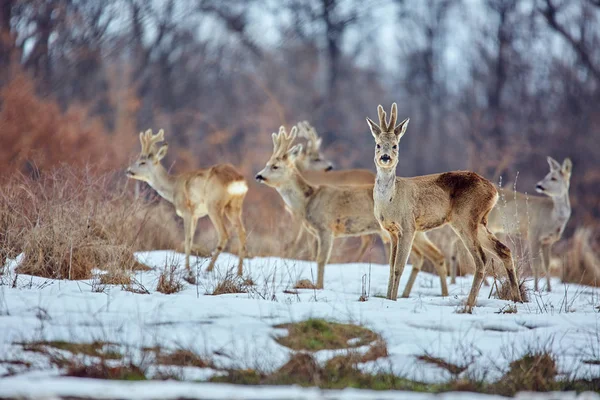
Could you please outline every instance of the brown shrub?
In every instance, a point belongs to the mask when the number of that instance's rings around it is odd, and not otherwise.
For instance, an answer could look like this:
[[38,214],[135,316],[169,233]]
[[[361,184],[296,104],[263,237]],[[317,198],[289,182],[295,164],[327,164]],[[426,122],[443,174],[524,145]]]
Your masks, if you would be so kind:
[[0,101],[2,105],[0,112],[0,125],[2,129],[3,142],[0,151],[0,171],[5,174],[13,174],[15,170],[24,172],[30,170],[32,165],[44,171],[51,169],[63,163],[80,166],[93,165],[95,169],[106,170],[116,163],[123,163],[126,159],[123,143],[117,144],[104,128],[101,120],[91,117],[89,112],[83,107],[71,107],[63,112],[57,102],[50,97],[43,98],[36,95],[34,82],[23,73],[16,73],[11,81],[0,90]]
[[[154,237],[164,237],[163,233],[169,231],[167,224],[144,216],[148,214],[147,206],[129,195],[122,176],[113,174],[96,174],[89,170],[65,166],[46,173],[41,173],[36,179],[22,175],[16,175],[2,184],[0,200],[0,224],[5,228],[0,238],[0,252],[3,258],[12,257],[21,252],[25,253],[17,273],[62,279],[90,279],[92,269],[98,268],[122,274],[131,270],[149,269],[137,261],[133,255],[134,251],[155,246]],[[139,232],[153,232],[144,235]]]
[[105,285],[121,285],[125,286],[127,285],[131,285],[132,281],[131,276],[128,272],[121,270],[113,270],[99,276],[99,280],[100,284]]
[[183,283],[180,276],[177,271],[179,266],[173,264],[169,266],[165,266],[159,277],[156,290],[164,294],[172,294],[180,292],[184,287]]
[[248,293],[248,284],[249,282],[236,275],[234,275],[229,271],[217,284],[210,295],[215,295],[232,294],[241,293]]

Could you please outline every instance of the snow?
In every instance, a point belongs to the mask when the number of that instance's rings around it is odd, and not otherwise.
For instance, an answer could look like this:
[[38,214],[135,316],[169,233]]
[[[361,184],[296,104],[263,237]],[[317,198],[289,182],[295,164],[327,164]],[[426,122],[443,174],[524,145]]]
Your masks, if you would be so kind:
[[[134,279],[151,293],[139,294],[126,291],[117,285],[104,287],[102,292],[95,291],[98,285],[92,281],[62,281],[19,275],[13,289],[15,259],[8,266],[0,287],[0,376],[13,375],[0,380],[0,396],[50,393],[81,396],[89,391],[111,398],[127,384],[130,398],[180,398],[196,391],[218,398],[393,398],[386,394],[351,390],[333,391],[299,388],[243,388],[227,385],[167,382],[109,382],[60,377],[60,371],[39,354],[25,351],[16,343],[43,340],[81,342],[102,341],[116,344],[121,353],[138,363],[144,363],[142,348],[158,346],[169,349],[189,349],[213,359],[219,368],[250,368],[270,372],[287,362],[291,351],[275,342],[275,337],[287,333],[273,325],[313,318],[359,323],[379,333],[387,341],[389,357],[360,365],[364,371],[392,371],[405,377],[427,382],[444,382],[452,377],[448,371],[418,360],[417,356],[425,354],[468,367],[461,376],[493,380],[499,378],[511,362],[531,350],[549,350],[556,356],[559,372],[567,378],[600,377],[600,366],[583,362],[600,359],[600,316],[597,309],[600,297],[599,289],[553,281],[553,293],[530,292],[531,302],[517,305],[517,313],[498,313],[513,303],[488,297],[491,288],[483,286],[473,314],[458,313],[469,293],[472,277],[458,277],[457,284],[449,286],[450,296],[441,298],[438,276],[420,273],[409,299],[387,300],[379,296],[387,292],[388,266],[363,263],[333,264],[326,266],[325,290],[293,290],[295,281],[316,277],[316,265],[312,262],[273,258],[254,258],[244,262],[245,274],[256,283],[248,293],[209,296],[221,278],[235,270],[237,257],[223,253],[212,273],[199,272],[197,285],[186,284],[182,292],[166,296],[155,291],[160,271],[167,265],[183,265],[183,255],[169,251],[137,253],[137,259],[155,269],[136,273]],[[187,367],[176,369],[179,376],[189,381],[205,380],[219,371]],[[367,302],[359,302],[364,275],[371,293]],[[317,361],[324,362],[339,351],[323,351],[316,354]],[[203,271],[209,263],[206,258],[193,258],[193,265]],[[21,369],[10,360],[23,360],[31,363],[33,368]],[[483,398],[478,395],[446,394],[444,398]],[[407,266],[402,277],[401,288],[405,285],[411,270]],[[403,394],[403,398],[428,398],[422,394]],[[150,373],[161,368],[151,367]]]

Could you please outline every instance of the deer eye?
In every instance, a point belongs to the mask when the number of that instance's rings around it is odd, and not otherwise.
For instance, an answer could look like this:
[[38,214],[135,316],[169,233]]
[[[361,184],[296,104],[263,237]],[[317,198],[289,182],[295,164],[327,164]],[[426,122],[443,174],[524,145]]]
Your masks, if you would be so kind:
[[277,165],[273,165],[272,164],[271,169],[276,170],[279,168]]
[[376,144],[376,148],[379,149],[381,148],[380,144]]
[[146,161],[140,161],[139,164],[141,166],[146,165]]
[[397,145],[394,145],[393,144],[392,149],[396,150],[394,149],[397,149]]
[[553,177],[552,176],[551,181],[557,181],[557,178]]

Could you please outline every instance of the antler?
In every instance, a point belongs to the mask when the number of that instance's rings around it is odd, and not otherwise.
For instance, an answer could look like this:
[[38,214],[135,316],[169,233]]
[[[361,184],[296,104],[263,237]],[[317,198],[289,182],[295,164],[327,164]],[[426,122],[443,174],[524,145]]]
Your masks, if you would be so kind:
[[286,131],[284,126],[280,126],[279,133],[273,133],[272,135],[274,146],[273,156],[278,157],[282,156],[288,151],[295,139],[297,135],[297,127],[295,126],[292,128],[289,134]]
[[139,136],[142,148],[142,154],[148,154],[154,145],[159,142],[164,141],[164,130],[160,129],[158,133],[155,136],[152,132],[152,128],[145,131],[147,132],[140,132]]
[[379,126],[383,131],[390,132],[394,130],[396,126],[397,118],[397,103],[392,103],[389,123],[387,122],[386,113],[381,105],[378,106]]
[[297,124],[299,131],[299,136],[308,139],[308,144],[312,149],[317,150],[321,147],[322,140],[317,133],[315,128],[307,121],[302,121]]

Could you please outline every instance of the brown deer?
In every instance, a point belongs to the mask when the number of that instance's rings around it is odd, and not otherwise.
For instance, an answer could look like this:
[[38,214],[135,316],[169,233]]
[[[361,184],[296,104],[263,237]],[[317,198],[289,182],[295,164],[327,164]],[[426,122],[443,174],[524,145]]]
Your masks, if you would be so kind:
[[[551,169],[546,176],[536,184],[536,191],[547,196],[531,196],[506,189],[500,189],[501,199],[489,215],[488,222],[489,229],[495,233],[512,234],[518,234],[525,238],[531,258],[534,277],[534,289],[538,291],[539,274],[541,270],[546,277],[546,290],[551,291],[549,268],[551,246],[560,239],[571,214],[569,195],[570,180],[572,171],[572,162],[568,157],[561,164],[551,157],[546,158]],[[457,269],[453,265],[452,276],[454,277]]]
[[[347,186],[368,185],[375,185],[375,174],[369,170],[363,169],[332,170],[333,165],[321,152],[322,137],[320,138],[315,128],[307,121],[297,123],[299,135],[307,140],[306,150],[303,146],[296,147],[294,152],[290,156],[299,172],[311,183],[317,185]],[[413,262],[413,271],[402,297],[408,297],[415,279],[424,262],[424,258],[428,259],[434,265],[440,266],[445,262],[444,255],[423,233],[413,246],[412,258]],[[304,231],[301,217],[296,217],[292,214],[293,226],[297,228],[296,239],[290,251],[294,255],[302,239]],[[374,235],[362,235],[360,247],[357,252],[356,260],[361,260],[368,249],[374,243]],[[388,235],[379,235],[385,244],[389,244]],[[313,260],[317,252],[312,251]],[[447,290],[443,290],[443,294],[447,296]],[[446,270],[444,265],[441,269]],[[315,247],[309,246],[311,250]]]
[[[373,185],[351,186],[341,186],[315,185],[310,183],[300,174],[290,155],[299,150],[300,145],[292,146],[297,133],[295,126],[288,135],[282,125],[278,134],[273,133],[274,150],[264,169],[256,175],[256,180],[276,189],[293,213],[302,218],[305,228],[317,238],[317,258],[318,270],[316,287],[322,289],[324,284],[324,269],[329,260],[334,238],[339,237],[359,236],[371,234],[384,234],[373,214]],[[431,257],[433,245],[424,235],[418,235],[415,244],[419,258],[426,254]],[[447,295],[445,260],[442,256],[435,264],[441,279],[443,296]],[[405,292],[407,297],[409,293],[418,271],[414,269]],[[416,267],[420,268],[417,262]]]
[[397,105],[393,103],[389,124],[382,106],[378,107],[379,125],[367,117],[367,121],[376,144],[374,161],[377,169],[376,182],[373,192],[375,216],[381,227],[389,233],[391,239],[390,268],[387,297],[393,300],[397,298],[399,280],[401,276],[416,234],[436,228],[448,223],[461,239],[475,260],[476,270],[472,287],[467,302],[465,311],[471,312],[476,300],[485,272],[486,257],[485,250],[495,255],[502,260],[509,276],[514,301],[521,301],[516,271],[514,267],[510,249],[497,239],[487,228],[487,217],[498,199],[498,192],[492,183],[475,173],[464,171],[451,172],[408,178],[396,177],[396,171],[399,159],[398,145],[407,128],[408,118],[397,125]]
[[246,234],[242,219],[242,205],[248,189],[247,183],[242,175],[230,164],[219,164],[211,167],[177,175],[170,175],[161,163],[167,152],[168,144],[164,143],[158,147],[158,143],[164,141],[164,132],[162,129],[154,136],[151,130],[140,132],[141,152],[136,161],[131,164],[126,173],[129,178],[146,182],[166,200],[173,204],[177,214],[184,220],[184,229],[185,265],[189,275],[193,279],[189,260],[198,218],[208,215],[218,234],[218,244],[206,271],[212,271],[217,258],[228,242],[228,234],[224,224],[226,217],[237,231],[240,244],[239,260],[237,274],[242,275],[243,262],[246,252]]
[[[322,139],[317,133],[316,129],[307,121],[297,123],[298,131],[298,136],[307,139],[306,146],[297,146],[290,157],[298,170],[310,183],[317,185],[351,186],[362,185],[373,185],[375,180],[375,174],[369,170],[363,169],[333,170],[333,163],[324,156],[321,151]],[[302,218],[293,214],[290,209],[286,207],[287,211],[291,214],[295,240],[288,250],[288,256],[295,256],[303,240],[305,231],[303,227]],[[357,252],[356,260],[361,260],[368,249],[374,242],[374,235],[362,235],[361,244]],[[308,245],[313,259],[316,254],[315,247],[309,239]],[[383,242],[387,240],[382,236]]]

